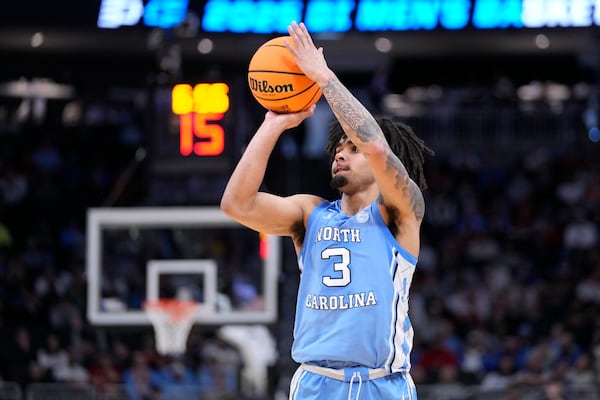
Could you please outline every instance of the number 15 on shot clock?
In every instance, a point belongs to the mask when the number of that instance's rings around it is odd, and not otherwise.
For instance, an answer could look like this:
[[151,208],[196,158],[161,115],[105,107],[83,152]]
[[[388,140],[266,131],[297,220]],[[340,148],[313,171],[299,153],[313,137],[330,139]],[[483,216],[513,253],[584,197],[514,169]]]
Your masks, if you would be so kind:
[[202,83],[192,86],[188,84],[178,84],[173,87],[171,109],[174,114],[179,115],[180,123],[180,155],[185,156],[217,156],[223,153],[225,146],[225,135],[224,130],[220,123],[230,106],[229,97],[229,86],[225,83]]

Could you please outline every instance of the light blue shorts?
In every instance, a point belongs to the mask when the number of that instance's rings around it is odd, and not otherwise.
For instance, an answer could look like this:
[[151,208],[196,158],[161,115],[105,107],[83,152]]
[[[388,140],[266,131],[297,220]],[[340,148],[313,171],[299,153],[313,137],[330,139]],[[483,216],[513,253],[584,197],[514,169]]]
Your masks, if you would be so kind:
[[[370,380],[359,378],[342,381],[305,370],[301,365],[296,371],[291,382],[289,400],[344,400],[348,399],[357,400],[417,400],[417,393],[414,383],[409,373],[397,373]],[[345,376],[353,376],[352,371]]]

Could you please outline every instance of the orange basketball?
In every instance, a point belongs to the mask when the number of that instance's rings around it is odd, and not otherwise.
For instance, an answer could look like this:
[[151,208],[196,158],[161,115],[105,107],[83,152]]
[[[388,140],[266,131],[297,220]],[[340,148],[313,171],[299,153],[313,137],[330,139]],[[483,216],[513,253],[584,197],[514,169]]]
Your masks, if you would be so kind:
[[267,41],[257,49],[250,61],[248,69],[248,84],[253,97],[266,109],[279,113],[290,113],[305,110],[318,101],[322,94],[321,88],[313,81],[304,75],[297,65],[293,56],[284,43],[284,38],[293,45],[293,39],[289,36],[282,36]]

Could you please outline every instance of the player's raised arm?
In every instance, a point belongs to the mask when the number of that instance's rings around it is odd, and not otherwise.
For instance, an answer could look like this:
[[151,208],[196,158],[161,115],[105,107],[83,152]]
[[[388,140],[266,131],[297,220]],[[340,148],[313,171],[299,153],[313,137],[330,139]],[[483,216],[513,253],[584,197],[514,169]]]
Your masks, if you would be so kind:
[[268,234],[291,236],[296,226],[304,221],[304,211],[308,204],[316,203],[318,199],[313,196],[299,195],[287,197],[282,197],[259,191],[264,177],[269,158],[277,141],[283,132],[297,126],[314,112],[314,106],[307,111],[289,114],[277,114],[270,111],[266,113],[265,119],[249,143],[231,176],[224,191],[220,205],[223,212],[233,219],[250,228]]
[[382,199],[386,207],[394,209],[399,216],[413,219],[420,222],[423,217],[424,209],[423,198],[419,187],[411,180],[405,167],[391,149],[381,129],[373,116],[360,102],[339,80],[335,74],[327,65],[322,48],[317,49],[305,25],[293,22],[287,29],[297,47],[287,46],[294,55],[297,63],[306,75],[318,83],[323,90],[323,94],[348,137],[368,159],[371,166],[381,194]]

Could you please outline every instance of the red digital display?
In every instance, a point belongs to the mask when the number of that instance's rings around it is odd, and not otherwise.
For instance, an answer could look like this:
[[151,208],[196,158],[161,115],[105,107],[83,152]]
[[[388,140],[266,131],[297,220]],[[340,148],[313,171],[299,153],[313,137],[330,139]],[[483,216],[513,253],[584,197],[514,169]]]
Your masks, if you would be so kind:
[[180,155],[185,156],[217,156],[223,153],[225,149],[225,132],[220,123],[229,108],[229,86],[224,83],[203,83],[193,86],[186,84],[179,84],[174,86],[172,90],[172,112],[180,117]]

